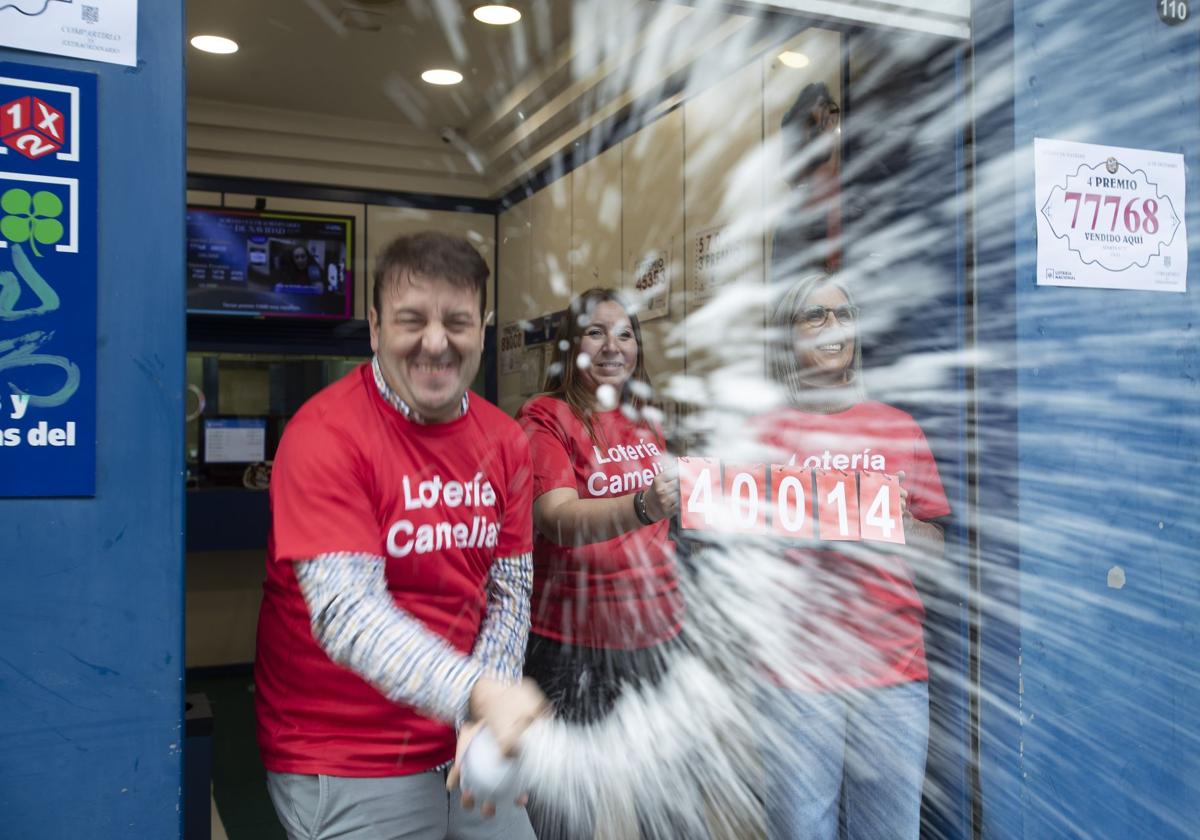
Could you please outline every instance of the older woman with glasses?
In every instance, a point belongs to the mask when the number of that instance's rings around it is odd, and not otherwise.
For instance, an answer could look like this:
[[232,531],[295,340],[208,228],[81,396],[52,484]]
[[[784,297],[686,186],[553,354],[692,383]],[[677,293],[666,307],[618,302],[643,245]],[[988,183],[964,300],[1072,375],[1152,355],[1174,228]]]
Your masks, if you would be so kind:
[[920,824],[920,809],[929,727],[928,675],[923,638],[924,607],[913,583],[913,569],[943,551],[943,531],[933,520],[950,512],[935,462],[920,426],[907,412],[867,398],[861,374],[860,314],[846,285],[835,276],[816,272],[791,285],[773,308],[769,371],[787,396],[788,405],[754,421],[758,438],[774,448],[778,461],[825,470],[832,464],[899,477],[899,512],[876,509],[875,514],[903,527],[907,545],[864,542],[825,542],[783,549],[797,581],[788,604],[795,654],[772,678],[767,707],[789,736],[766,746],[768,824],[770,837],[836,840],[841,812],[846,840],[917,840]]

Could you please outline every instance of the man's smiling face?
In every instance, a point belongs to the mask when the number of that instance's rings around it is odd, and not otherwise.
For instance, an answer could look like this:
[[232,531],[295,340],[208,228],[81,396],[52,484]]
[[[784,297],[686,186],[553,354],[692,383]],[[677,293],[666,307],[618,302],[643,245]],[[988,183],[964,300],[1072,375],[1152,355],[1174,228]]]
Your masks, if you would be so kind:
[[480,298],[476,290],[438,278],[407,274],[389,282],[381,297],[381,311],[370,310],[371,345],[388,384],[425,422],[443,422],[457,418],[463,395],[478,371],[484,342],[485,327],[480,314]]

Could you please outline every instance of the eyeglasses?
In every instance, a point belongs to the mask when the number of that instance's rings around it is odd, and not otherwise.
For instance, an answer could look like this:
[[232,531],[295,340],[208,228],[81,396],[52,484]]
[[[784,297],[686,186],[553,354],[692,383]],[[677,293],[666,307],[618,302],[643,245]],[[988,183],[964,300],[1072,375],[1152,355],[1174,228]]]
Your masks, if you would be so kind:
[[831,308],[820,305],[807,306],[798,314],[795,321],[811,328],[817,328],[823,326],[826,322],[829,314],[832,314],[839,324],[845,326],[853,324],[858,318],[858,308],[850,304],[844,304]]

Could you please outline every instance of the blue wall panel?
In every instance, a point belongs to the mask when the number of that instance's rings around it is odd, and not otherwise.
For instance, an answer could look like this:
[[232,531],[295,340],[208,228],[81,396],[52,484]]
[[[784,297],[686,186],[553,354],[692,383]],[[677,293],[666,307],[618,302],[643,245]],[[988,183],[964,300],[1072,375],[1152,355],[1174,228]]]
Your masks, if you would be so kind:
[[97,458],[95,499],[0,500],[0,834],[7,838],[110,837],[165,838],[179,836],[182,733],[183,523],[182,395],[184,371],[184,93],[182,1],[142,1],[139,11],[139,64],[129,68],[0,49],[0,60],[89,72],[97,75],[99,139]]
[[[1015,521],[1019,553],[1019,651],[1004,650],[1013,639],[1010,622],[984,650],[1000,660],[985,673],[984,689],[995,702],[984,736],[990,736],[984,779],[985,824],[991,837],[1194,838],[1200,822],[1200,650],[1196,642],[1200,580],[1196,499],[1200,491],[1200,376],[1196,336],[1200,299],[1196,286],[1197,248],[1190,247],[1190,290],[1184,295],[1035,286],[1033,138],[1041,137],[1183,153],[1188,167],[1187,223],[1194,238],[1199,228],[1196,144],[1200,139],[1200,57],[1196,20],[1170,29],[1158,21],[1153,4],[1115,0],[1087,6],[1058,0],[1019,0],[1012,4],[1013,158],[994,147],[990,161],[1012,172],[1016,217],[1011,261],[1002,256],[1007,233],[997,229],[997,268],[1012,265],[1013,307],[997,306],[996,317],[1013,314],[1015,387],[1007,391],[1016,410],[1016,476],[985,479],[984,512]],[[1019,494],[1011,511],[987,508],[1015,486]],[[1122,589],[1108,586],[1108,573],[1119,567],[1126,579]],[[1000,587],[1010,564],[1000,561],[989,572]],[[997,302],[1006,296],[997,284],[988,291]]]

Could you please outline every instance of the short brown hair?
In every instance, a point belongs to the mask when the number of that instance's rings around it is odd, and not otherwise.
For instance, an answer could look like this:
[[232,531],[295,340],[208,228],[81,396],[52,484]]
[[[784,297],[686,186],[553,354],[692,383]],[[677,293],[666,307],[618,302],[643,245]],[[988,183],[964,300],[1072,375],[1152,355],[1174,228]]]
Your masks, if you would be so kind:
[[479,295],[481,320],[485,318],[487,298],[487,282],[490,272],[485,261],[476,248],[466,238],[434,231],[424,231],[396,237],[380,251],[376,259],[374,272],[373,305],[376,313],[382,314],[382,290],[387,286],[397,284],[404,276],[416,276],[446,281],[455,286],[475,290]]

